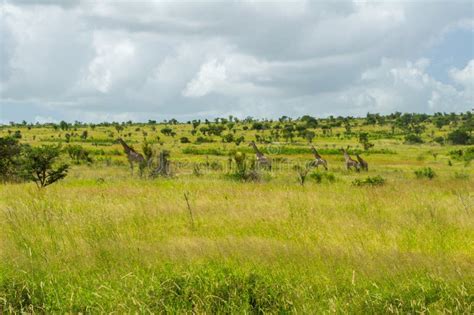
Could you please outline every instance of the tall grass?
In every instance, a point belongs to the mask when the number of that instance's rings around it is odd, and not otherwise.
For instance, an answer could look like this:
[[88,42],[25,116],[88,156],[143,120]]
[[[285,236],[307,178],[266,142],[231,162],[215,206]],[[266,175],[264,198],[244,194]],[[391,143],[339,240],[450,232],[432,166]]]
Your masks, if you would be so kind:
[[[328,162],[329,170],[314,170],[309,173],[303,186],[299,184],[294,169],[294,165],[305,165],[314,158],[305,140],[289,145],[260,146],[272,161],[272,171],[262,170],[260,182],[228,180],[233,169],[226,167],[229,153],[238,150],[253,158],[253,150],[244,144],[223,143],[215,136],[215,142],[196,145],[178,143],[183,135],[195,142],[189,125],[172,125],[177,135],[168,137],[146,125],[126,127],[127,140],[139,149],[145,135],[155,151],[170,150],[175,177],[149,180],[131,176],[122,148],[107,138],[113,127],[97,127],[81,145],[94,155],[94,164],[74,166],[64,181],[40,191],[31,184],[0,184],[0,313],[309,313],[412,313],[474,313],[474,219],[473,170],[464,158],[469,147],[454,156],[455,146],[436,146],[436,159],[432,158],[433,145],[405,146],[398,139],[370,137],[376,147],[362,154],[370,165],[368,174],[345,171],[343,158],[337,148],[349,146],[357,153],[356,140],[328,137],[315,137],[315,146]],[[40,127],[22,130],[23,140],[36,146],[43,140],[58,141],[58,131]],[[413,171],[429,167],[438,175],[431,180],[418,180]],[[256,131],[238,129],[236,135],[252,140]],[[376,132],[378,127],[366,127],[359,124],[356,131]],[[373,188],[377,178],[387,179],[383,184]],[[110,146],[102,151],[93,143]],[[355,187],[352,182],[369,184]],[[189,207],[193,211],[191,225]]]
[[[208,313],[231,312],[269,313],[290,312],[356,312],[367,313],[442,311],[472,312],[473,256],[473,218],[455,193],[468,194],[469,181],[449,180],[449,185],[440,185],[434,180],[420,185],[414,180],[403,186],[395,184],[396,177],[377,189],[354,190],[346,179],[322,185],[309,181],[303,188],[295,182],[276,179],[266,183],[240,183],[218,179],[191,177],[153,181],[112,179],[102,184],[73,177],[42,192],[27,184],[2,186],[0,193],[1,206],[0,235],[0,305],[4,311],[49,312],[204,312]],[[193,210],[195,229],[190,229],[187,205],[182,194],[189,190],[189,201]]]

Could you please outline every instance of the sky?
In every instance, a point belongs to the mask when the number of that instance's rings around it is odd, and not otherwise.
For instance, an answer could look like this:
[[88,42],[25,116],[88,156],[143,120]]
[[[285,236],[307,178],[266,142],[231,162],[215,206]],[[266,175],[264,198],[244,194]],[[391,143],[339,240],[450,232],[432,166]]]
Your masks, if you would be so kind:
[[10,121],[46,122],[71,121],[97,122],[106,121],[143,121],[175,118],[181,121],[197,119],[233,116],[238,117],[276,118],[282,116],[299,117],[306,114],[318,117],[337,116],[364,116],[367,112],[387,114],[393,112],[459,112],[474,109],[474,1],[345,1],[163,1],[141,0],[92,1],[54,0],[2,0],[0,6],[0,123],[6,124]]

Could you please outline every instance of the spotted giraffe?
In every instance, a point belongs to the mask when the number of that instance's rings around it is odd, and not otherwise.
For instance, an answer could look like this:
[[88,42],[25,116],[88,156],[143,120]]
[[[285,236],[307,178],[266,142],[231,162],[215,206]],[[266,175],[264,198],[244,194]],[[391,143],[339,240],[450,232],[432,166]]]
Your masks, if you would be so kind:
[[310,164],[311,167],[316,167],[316,168],[320,165],[321,165],[326,169],[324,170],[328,170],[327,163],[327,161],[321,157],[317,151],[314,147],[315,146],[311,146],[311,149],[313,154],[315,158]]
[[360,171],[360,166],[358,162],[351,158],[346,149],[341,148],[342,153],[343,152],[345,160],[346,169],[349,170],[353,168],[358,172]]
[[359,154],[356,154],[356,157],[360,166],[361,169],[364,170],[368,171],[368,164],[365,160],[361,158]]
[[253,147],[254,150],[256,155],[257,165],[257,166],[269,169],[271,169],[271,163],[269,159],[259,150],[254,141],[253,141],[248,145],[252,147]]
[[138,163],[140,169],[140,173],[142,171],[142,167],[145,163],[145,159],[144,159],[143,155],[135,151],[132,147],[128,146],[122,138],[118,138],[117,140],[123,147],[125,153],[126,153],[128,160],[129,161],[132,175],[133,175],[133,171],[134,167],[133,163],[135,162]]

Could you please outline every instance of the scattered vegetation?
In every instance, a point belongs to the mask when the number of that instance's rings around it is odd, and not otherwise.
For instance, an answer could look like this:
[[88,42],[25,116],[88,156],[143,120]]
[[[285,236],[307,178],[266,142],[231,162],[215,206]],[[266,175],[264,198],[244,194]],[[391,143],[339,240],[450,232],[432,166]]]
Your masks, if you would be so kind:
[[[433,115],[394,113],[389,115],[369,114],[365,117],[313,117],[266,119],[223,117],[214,120],[126,122],[37,124],[21,123],[0,127],[0,313],[259,313],[376,313],[473,313],[472,289],[474,278],[472,267],[473,181],[472,113],[437,113]],[[132,175],[122,147],[114,140],[121,137],[145,158],[145,176]],[[352,158],[359,153],[370,165],[370,173],[346,172],[340,148],[349,146]],[[252,140],[272,162],[271,170],[257,169]],[[329,170],[304,168],[314,159],[310,149],[311,143],[327,162]],[[437,180],[421,182],[414,177],[433,178],[435,169]],[[409,144],[414,136],[424,141],[415,146]]]
[[28,146],[25,151],[25,158],[22,167],[22,176],[26,179],[35,182],[38,187],[42,188],[52,184],[66,177],[69,166],[63,163],[55,167],[55,163],[59,157],[61,151],[59,146],[45,146],[32,148]]
[[356,179],[351,183],[355,186],[381,186],[385,184],[385,180],[382,176],[378,175],[377,176],[371,177],[370,176],[364,179]]
[[310,177],[317,183],[321,183],[325,181],[329,183],[335,182],[336,180],[336,178],[334,174],[329,172],[324,172],[316,171],[312,173],[311,172]]
[[434,171],[431,167],[426,167],[414,171],[415,174],[417,178],[426,178],[431,180],[432,179],[435,177],[436,177],[436,173]]

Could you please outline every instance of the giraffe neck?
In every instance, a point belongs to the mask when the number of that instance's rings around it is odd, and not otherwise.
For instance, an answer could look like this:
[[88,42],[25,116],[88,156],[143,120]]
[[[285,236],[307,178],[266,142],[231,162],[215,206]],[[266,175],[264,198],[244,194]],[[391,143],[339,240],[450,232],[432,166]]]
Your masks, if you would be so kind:
[[252,145],[254,149],[257,156],[262,157],[263,155],[257,147],[255,143],[252,143]]
[[344,156],[346,161],[352,161],[351,157],[350,157],[346,151],[344,151]]
[[123,139],[119,139],[119,140],[123,147],[126,154],[130,156],[133,152],[134,153],[136,154],[135,150],[131,148],[131,147],[127,145]]

